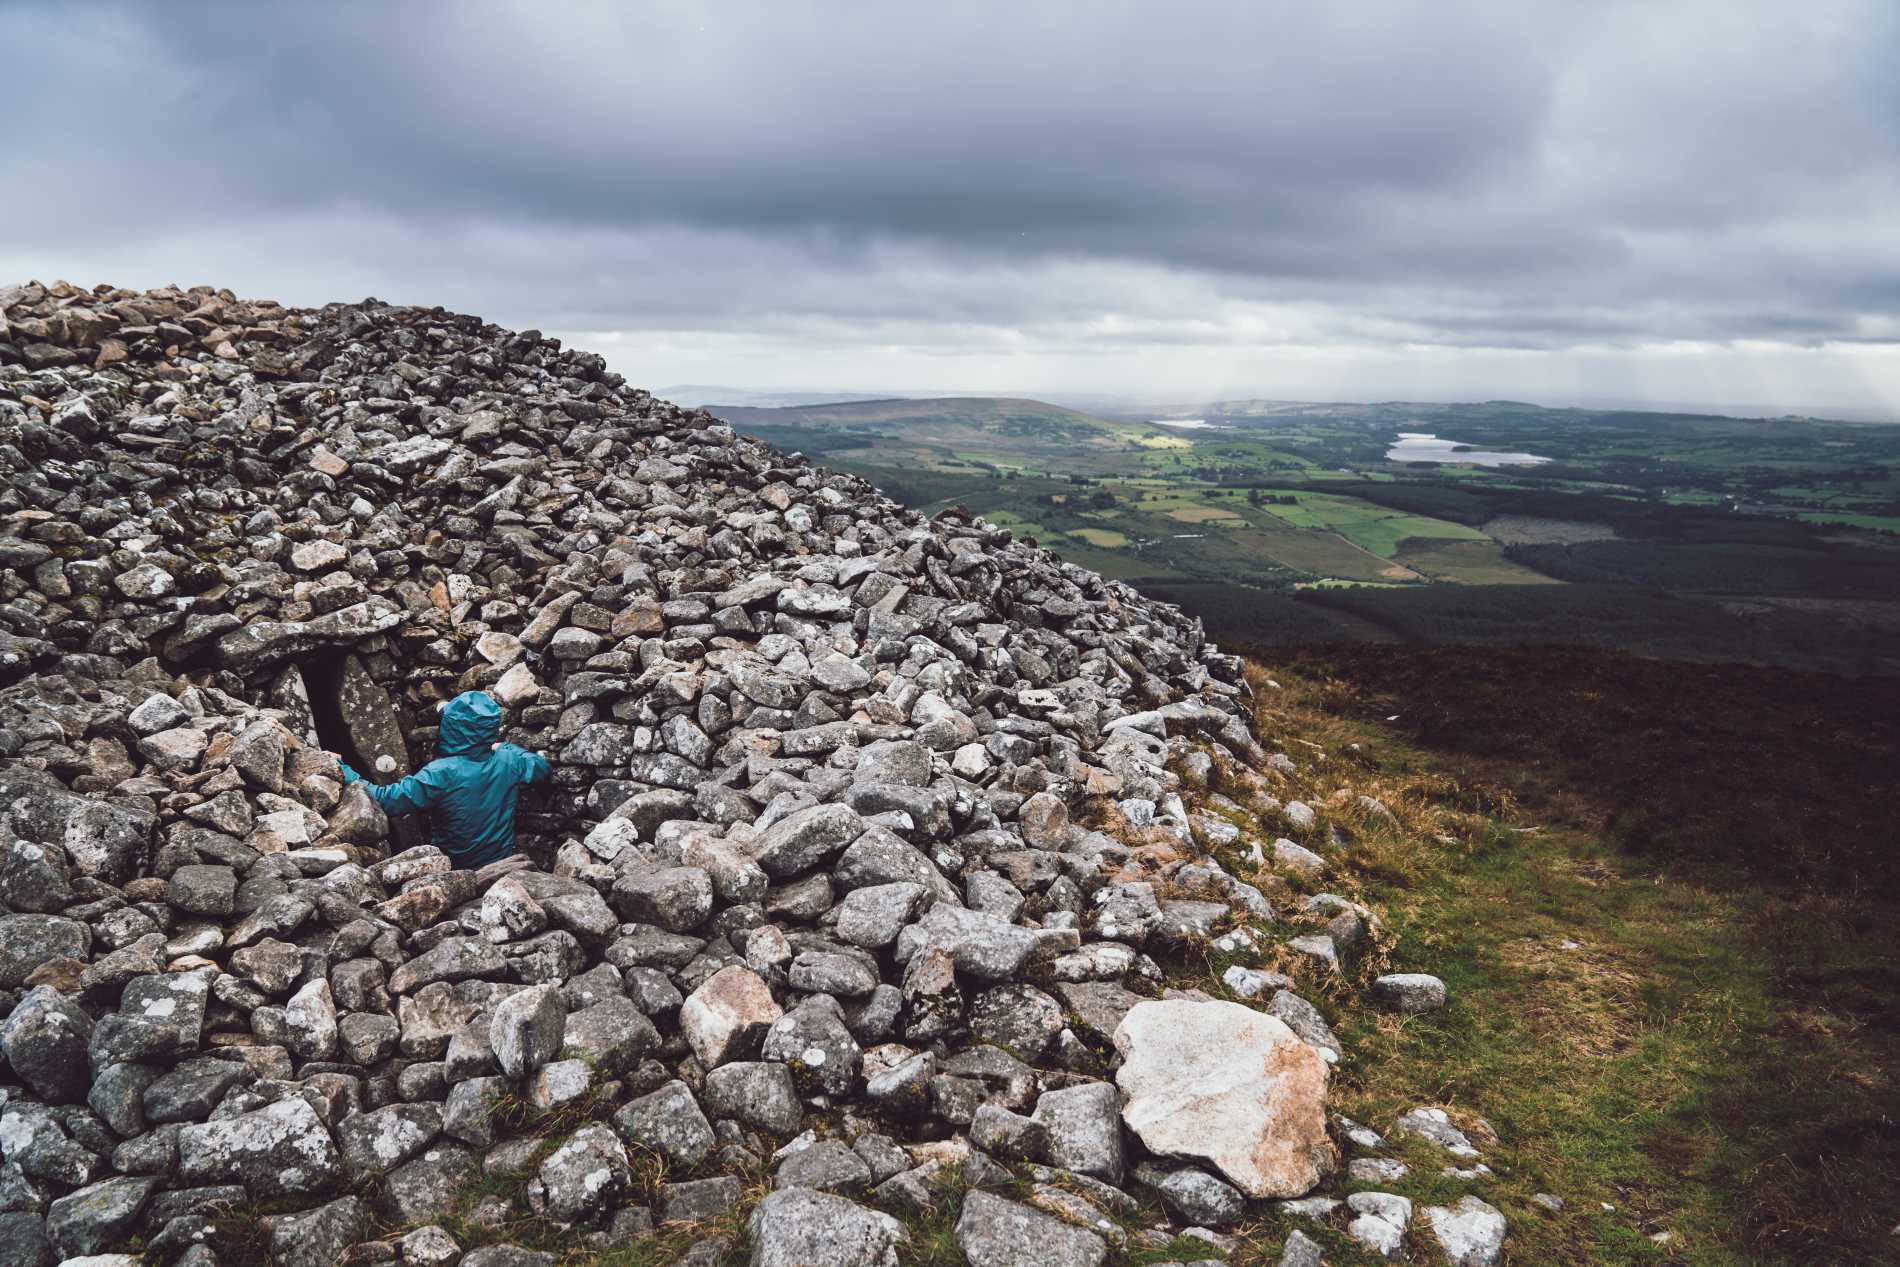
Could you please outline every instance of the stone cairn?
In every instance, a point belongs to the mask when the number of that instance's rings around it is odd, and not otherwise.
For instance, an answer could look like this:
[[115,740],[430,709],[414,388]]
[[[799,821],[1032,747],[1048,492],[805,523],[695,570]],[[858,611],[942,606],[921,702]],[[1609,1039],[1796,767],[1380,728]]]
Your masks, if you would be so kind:
[[[929,1210],[945,1180],[968,1186],[955,1240],[971,1264],[1100,1264],[1128,1235],[1109,1217],[1154,1194],[1179,1227],[1230,1227],[1271,1199],[1303,1198],[1336,1164],[1322,1108],[1332,1034],[1285,976],[1236,965],[1226,985],[1267,1009],[1165,988],[1155,956],[1210,940],[1244,960],[1273,916],[1266,897],[1213,859],[1237,829],[1183,805],[1218,761],[1244,773],[1268,758],[1249,730],[1241,662],[1205,643],[1198,622],[957,511],[925,520],[872,490],[629,387],[597,357],[441,310],[364,303],[297,311],[208,289],[140,291],[0,287],[0,1262],[213,1265],[231,1212],[252,1212],[278,1263],[508,1267],[553,1262],[498,1235],[468,1254],[444,1227],[556,1226],[591,1251],[752,1203],[747,1237],[754,1265],[897,1264],[908,1232],[889,1212]],[[478,871],[455,871],[415,823],[389,823],[324,749],[384,782],[430,759],[436,706],[470,688],[502,702],[508,738],[551,758],[553,785],[524,796],[519,856]],[[709,1236],[681,1261],[716,1263],[737,1249]]]

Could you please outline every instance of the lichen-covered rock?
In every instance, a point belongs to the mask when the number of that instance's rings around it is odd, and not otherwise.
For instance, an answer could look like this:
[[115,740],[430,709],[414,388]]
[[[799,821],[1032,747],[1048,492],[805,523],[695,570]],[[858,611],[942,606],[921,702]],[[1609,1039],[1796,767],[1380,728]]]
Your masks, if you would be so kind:
[[92,1018],[53,987],[41,986],[27,992],[0,1026],[0,1046],[12,1071],[42,1099],[53,1105],[85,1102],[92,1079],[88,1061],[88,1045],[93,1026]]
[[118,1243],[130,1230],[161,1181],[155,1178],[121,1176],[97,1182],[52,1202],[47,1211],[46,1229],[54,1246],[65,1259],[99,1253]]
[[352,1180],[359,1182],[380,1177],[419,1154],[440,1134],[443,1128],[443,1113],[433,1104],[394,1104],[346,1118],[336,1129],[336,1139],[343,1162]]
[[566,1005],[559,989],[552,985],[542,985],[508,996],[497,1005],[488,1029],[488,1037],[496,1060],[504,1076],[519,1079],[530,1075],[561,1053],[567,1017]]
[[784,1065],[770,1062],[740,1062],[723,1065],[708,1072],[703,1093],[705,1105],[716,1117],[729,1117],[749,1127],[780,1135],[789,1135],[798,1131],[802,1118],[801,1106],[789,1072]]
[[679,1171],[690,1171],[702,1161],[715,1145],[715,1135],[691,1091],[683,1082],[675,1080],[644,1096],[634,1099],[617,1111],[612,1120],[614,1128],[630,1144],[657,1152]]
[[1123,1154],[1120,1116],[1121,1098],[1113,1084],[1092,1083],[1043,1093],[1038,1099],[1033,1117],[1045,1134],[1045,1159],[1056,1166],[1118,1186],[1122,1180]]
[[239,1183],[257,1197],[280,1197],[321,1191],[342,1174],[341,1159],[335,1143],[309,1103],[297,1096],[236,1116],[183,1127],[179,1133],[179,1176],[188,1183]]
[[1073,1226],[1030,1207],[978,1190],[967,1195],[955,1231],[956,1244],[971,1267],[1100,1267],[1107,1259],[1107,1243],[1093,1231]]
[[379,1188],[380,1201],[389,1217],[402,1224],[418,1224],[443,1215],[454,1209],[465,1185],[479,1169],[480,1159],[470,1150],[458,1144],[439,1141],[386,1174]]
[[632,1183],[627,1150],[611,1128],[599,1122],[581,1127],[541,1163],[537,1176],[548,1217],[565,1222],[604,1218],[621,1201]]
[[1467,1195],[1450,1207],[1428,1206],[1422,1213],[1447,1260],[1454,1267],[1493,1267],[1501,1258],[1507,1227],[1506,1220],[1500,1211],[1478,1197]]
[[1193,1225],[1217,1228],[1229,1226],[1239,1221],[1245,1213],[1246,1197],[1232,1186],[1197,1168],[1170,1168],[1146,1162],[1135,1169],[1136,1178],[1159,1195],[1166,1206]]
[[351,1247],[367,1238],[370,1226],[369,1212],[357,1197],[347,1196],[303,1213],[279,1216],[271,1230],[271,1251],[274,1261],[285,1267],[333,1267]]
[[41,914],[0,915],[0,987],[13,988],[20,986],[32,972],[50,960],[65,958],[84,960],[88,955],[92,939],[88,925],[61,916]]
[[1395,1194],[1376,1192],[1358,1192],[1348,1196],[1346,1205],[1353,1214],[1346,1228],[1346,1234],[1370,1250],[1389,1260],[1399,1258],[1404,1250],[1406,1231],[1412,1217],[1413,1205],[1409,1199]]
[[748,1223],[753,1249],[750,1267],[896,1267],[901,1262],[899,1249],[910,1240],[902,1225],[888,1214],[868,1209],[842,1197],[798,1187],[790,1187],[767,1195],[755,1206]]

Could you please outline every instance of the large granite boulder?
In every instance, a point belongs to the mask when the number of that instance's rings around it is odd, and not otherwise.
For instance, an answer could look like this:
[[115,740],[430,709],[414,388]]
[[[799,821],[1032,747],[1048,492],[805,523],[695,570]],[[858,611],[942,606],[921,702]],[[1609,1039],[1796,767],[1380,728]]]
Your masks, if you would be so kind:
[[1281,1021],[1233,1002],[1146,1001],[1131,1008],[1113,1034],[1114,1047],[1124,1060],[1115,1080],[1123,1094],[1122,1119],[1147,1150],[1157,1156],[1208,1163],[1251,1198],[1302,1197],[1336,1166],[1336,1154],[1326,1134],[1324,1110],[1327,1064]]

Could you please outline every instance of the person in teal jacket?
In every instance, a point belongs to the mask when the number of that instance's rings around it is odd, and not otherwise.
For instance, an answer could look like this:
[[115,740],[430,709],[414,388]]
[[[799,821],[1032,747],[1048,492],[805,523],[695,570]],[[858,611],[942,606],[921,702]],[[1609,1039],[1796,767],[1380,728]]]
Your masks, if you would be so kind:
[[474,869],[513,855],[515,808],[520,788],[549,778],[552,770],[546,758],[512,744],[499,742],[501,708],[487,692],[468,691],[452,699],[440,713],[439,757],[416,773],[388,786],[371,785],[346,763],[341,763],[345,786],[361,781],[376,804],[391,816],[429,811],[434,844],[448,855],[457,869]]

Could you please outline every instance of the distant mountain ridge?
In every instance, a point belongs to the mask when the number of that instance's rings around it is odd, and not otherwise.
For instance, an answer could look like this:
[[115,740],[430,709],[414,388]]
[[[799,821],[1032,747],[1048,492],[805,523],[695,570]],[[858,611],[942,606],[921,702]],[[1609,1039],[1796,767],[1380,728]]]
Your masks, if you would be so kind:
[[662,389],[654,394],[659,398],[689,408],[726,406],[760,408],[800,407],[809,405],[879,399],[902,399],[890,393],[855,392],[842,390],[824,392],[751,390],[717,385],[683,384]]
[[886,397],[873,399],[815,402],[803,405],[771,407],[735,405],[707,406],[736,427],[824,429],[859,429],[900,422],[915,424],[936,424],[989,429],[1008,424],[1046,423],[1069,429],[1110,430],[1118,424],[1083,411],[1028,398],[966,396],[914,398]]

